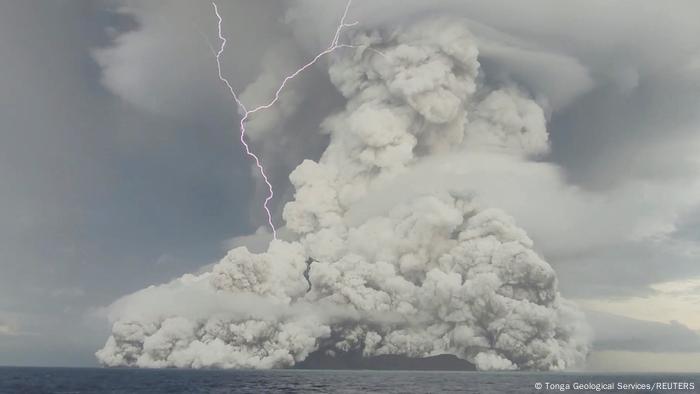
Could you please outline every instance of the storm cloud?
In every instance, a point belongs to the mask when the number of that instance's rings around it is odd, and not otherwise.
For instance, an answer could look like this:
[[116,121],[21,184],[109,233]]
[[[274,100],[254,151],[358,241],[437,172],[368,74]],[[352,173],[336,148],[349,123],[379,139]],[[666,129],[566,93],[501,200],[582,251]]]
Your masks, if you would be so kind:
[[[642,299],[656,295],[654,284],[697,277],[699,193],[697,151],[700,145],[696,104],[700,94],[700,50],[697,2],[587,2],[565,4],[555,1],[424,1],[354,0],[349,19],[361,23],[342,37],[360,47],[343,49],[323,60],[287,87],[281,105],[249,122],[250,139],[270,172],[276,195],[272,205],[281,240],[271,244],[260,203],[266,191],[236,142],[238,112],[217,79],[211,47],[217,44],[210,2],[76,2],[53,6],[38,2],[6,3],[0,13],[2,36],[0,175],[4,188],[0,200],[0,354],[4,363],[94,362],[93,352],[109,333],[103,322],[94,323],[95,310],[110,315],[113,334],[125,342],[101,353],[105,358],[126,354],[142,356],[147,347],[151,363],[163,364],[173,349],[219,338],[228,345],[254,331],[257,337],[237,343],[242,355],[260,348],[250,344],[266,343],[299,359],[308,349],[365,346],[380,352],[391,348],[386,333],[405,328],[390,315],[388,321],[345,301],[322,307],[320,300],[347,289],[320,290],[331,283],[320,274],[347,254],[360,255],[368,263],[404,255],[408,247],[383,233],[399,233],[411,210],[436,219],[430,226],[455,229],[439,235],[444,242],[465,242],[457,235],[484,215],[520,236],[483,233],[503,244],[516,242],[551,268],[557,279],[548,289],[579,300]],[[328,44],[344,2],[305,0],[284,2],[233,2],[220,4],[230,45],[224,56],[224,71],[249,102],[263,100],[282,77]],[[623,323],[614,316],[588,318],[598,334],[593,350],[682,351],[671,336],[693,339],[692,323]],[[476,74],[436,43],[464,28],[464,43],[475,48]],[[447,350],[474,359],[473,347],[438,345],[433,339],[450,331],[442,328],[427,335],[406,335],[404,339],[426,338],[415,354]],[[384,278],[404,278],[421,288],[421,270],[403,272],[399,261],[393,271],[370,272]],[[360,231],[378,231],[391,254],[362,246]],[[420,40],[419,28],[434,20],[461,27],[430,34],[432,44]],[[417,78],[396,65],[414,68],[421,50],[426,58],[454,61],[449,67],[434,60]],[[237,304],[257,304],[274,322],[243,324],[250,309]],[[270,278],[249,262],[283,260],[284,269]],[[227,274],[253,273],[250,295],[242,295],[240,282],[225,280]],[[520,360],[505,347],[491,346],[488,361]],[[471,75],[444,90],[443,68]],[[172,360],[185,366],[207,350],[195,349]],[[267,296],[297,305],[283,317]],[[131,309],[152,291],[152,313]],[[616,326],[627,327],[636,343],[613,338]],[[588,341],[573,331],[563,348],[572,349]],[[338,274],[369,281],[347,262]],[[293,316],[313,316],[314,325],[286,325]],[[424,245],[410,251],[421,261],[434,261]],[[302,346],[295,347],[274,335],[294,332]],[[237,252],[221,260],[222,249],[246,246],[251,253]],[[547,310],[570,310],[559,294]],[[169,309],[165,298],[182,299],[182,309]],[[367,122],[387,125],[380,130],[361,127]],[[537,288],[542,277],[521,280]],[[213,365],[226,359],[211,357],[201,365]],[[371,295],[388,291],[370,284]],[[400,44],[414,52],[398,56]],[[130,292],[110,308],[99,308]],[[562,322],[551,316],[544,320],[556,325]],[[365,307],[370,297],[353,301]],[[223,329],[230,320],[240,327]]]

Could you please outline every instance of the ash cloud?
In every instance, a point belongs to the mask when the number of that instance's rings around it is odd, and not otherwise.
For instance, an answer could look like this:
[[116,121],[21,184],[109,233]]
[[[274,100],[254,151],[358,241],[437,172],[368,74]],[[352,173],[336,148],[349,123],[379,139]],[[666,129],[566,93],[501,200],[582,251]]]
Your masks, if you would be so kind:
[[515,84],[486,84],[479,65],[479,49],[464,20],[435,16],[410,22],[394,30],[376,29],[354,32],[349,39],[357,48],[333,56],[327,71],[333,84],[346,100],[344,108],[324,119],[320,131],[329,141],[318,161],[304,160],[289,176],[295,195],[283,208],[283,239],[272,241],[263,253],[252,253],[245,247],[237,247],[205,273],[184,276],[166,285],[152,286],[119,300],[109,309],[113,332],[96,357],[107,366],[166,367],[276,368],[293,366],[313,352],[362,352],[365,356],[398,355],[416,358],[449,353],[475,363],[480,370],[538,369],[543,370],[572,368],[584,362],[591,341],[581,312],[559,294],[555,270],[535,251],[533,241],[508,213],[479,199],[477,190],[458,183],[397,196],[394,204],[369,215],[348,215],[357,204],[371,205],[372,193],[398,177],[406,178],[423,163],[456,153],[464,155],[486,154],[526,162],[549,151],[545,109]]

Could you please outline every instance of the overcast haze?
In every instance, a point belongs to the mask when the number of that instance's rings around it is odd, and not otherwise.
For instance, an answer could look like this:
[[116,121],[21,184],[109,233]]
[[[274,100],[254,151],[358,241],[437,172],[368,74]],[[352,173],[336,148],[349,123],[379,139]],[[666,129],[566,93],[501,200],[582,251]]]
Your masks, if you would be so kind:
[[[151,285],[164,283],[220,260],[232,246],[246,245],[255,252],[267,249],[266,217],[259,204],[267,192],[238,143],[238,112],[216,76],[216,64],[210,46],[217,46],[216,21],[210,2],[62,1],[7,1],[0,4],[0,336],[0,365],[97,365],[95,354],[110,334],[109,307],[115,300]],[[475,189],[486,202],[509,213],[534,242],[534,250],[555,269],[562,295],[581,306],[595,334],[587,368],[594,370],[655,369],[660,361],[671,371],[700,366],[700,167],[696,152],[700,146],[700,31],[698,2],[598,1],[563,4],[556,1],[401,1],[355,0],[349,16],[367,30],[407,26],[444,13],[464,18],[478,48],[479,86],[517,86],[518,94],[539,105],[549,136],[548,149],[524,146],[538,155],[534,160],[485,159],[463,152],[444,154],[456,168],[442,172],[441,161],[424,161],[408,175],[396,179],[347,211],[346,221],[359,223],[393,204],[392,193],[408,196],[418,193],[413,184],[436,191],[456,181]],[[280,2],[220,2],[228,43],[223,70],[250,103],[262,101],[281,77],[326,46],[345,3],[340,1],[301,0]],[[336,88],[346,65],[326,59],[293,82],[280,105],[250,122],[250,139],[267,164],[277,195],[272,205],[274,221],[283,228],[283,204],[294,199],[288,174],[305,159],[318,160],[329,143],[327,116],[343,111],[349,99]]]

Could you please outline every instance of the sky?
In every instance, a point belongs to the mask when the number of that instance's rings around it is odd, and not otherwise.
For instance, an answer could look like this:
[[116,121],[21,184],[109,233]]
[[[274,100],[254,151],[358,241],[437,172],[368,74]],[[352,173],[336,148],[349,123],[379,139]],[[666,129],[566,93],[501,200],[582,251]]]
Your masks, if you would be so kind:
[[[266,222],[258,203],[265,190],[237,142],[238,114],[218,81],[211,46],[215,39],[214,18],[209,2],[60,1],[29,1],[0,3],[0,197],[0,365],[96,365],[94,352],[103,345],[110,329],[103,312],[114,300],[153,284],[163,283],[214,262]],[[530,1],[527,5],[504,1],[407,1],[396,11],[396,1],[357,1],[351,16],[367,27],[398,25],[427,14],[448,11],[467,18],[480,46],[480,62],[488,83],[513,82],[527,90],[546,111],[551,151],[522,176],[494,168],[487,169],[508,182],[496,184],[467,172],[464,181],[479,185],[488,197],[507,209],[535,241],[536,247],[557,272],[562,294],[585,309],[596,334],[589,370],[657,369],[660,361],[671,371],[700,365],[700,164],[695,153],[700,144],[697,104],[700,93],[700,28],[693,20],[700,10],[696,2],[590,2],[564,7],[553,1]],[[294,2],[221,2],[230,44],[224,70],[252,101],[281,75],[322,46],[343,3],[305,0]],[[281,196],[272,203],[276,221],[280,221],[282,203],[290,199],[289,174],[302,158],[317,159],[326,141],[315,132],[326,115],[344,103],[321,64],[297,81],[282,107],[251,124],[251,138],[270,163],[271,178]],[[310,7],[319,12],[295,17],[293,13]]]

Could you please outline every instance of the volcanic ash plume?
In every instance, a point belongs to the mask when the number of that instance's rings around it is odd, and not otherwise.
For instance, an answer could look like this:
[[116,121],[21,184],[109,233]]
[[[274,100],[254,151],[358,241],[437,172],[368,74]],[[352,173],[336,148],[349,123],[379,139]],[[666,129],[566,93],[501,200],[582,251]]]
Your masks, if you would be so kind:
[[450,154],[473,155],[485,154],[526,159],[548,151],[548,137],[542,108],[515,87],[490,88],[481,82],[476,43],[461,20],[431,19],[393,32],[373,31],[358,33],[351,39],[356,48],[336,55],[329,68],[331,80],[348,101],[343,111],[326,118],[321,131],[330,135],[330,143],[318,162],[306,160],[289,175],[296,192],[284,210],[284,240],[273,240],[265,253],[254,254],[244,247],[234,249],[207,273],[185,276],[168,284],[148,288],[117,301],[112,307],[113,331],[104,348],[96,353],[100,361],[108,366],[262,368],[290,367],[317,350],[331,354],[354,351],[368,356],[392,354],[419,357],[449,353],[475,363],[480,370],[573,368],[585,359],[589,342],[580,312],[558,294],[555,271],[533,249],[533,242],[507,213],[479,202],[477,195],[462,184],[393,198],[399,202],[386,209],[366,209],[383,196],[375,192],[400,174],[404,177],[428,159],[433,163]]

